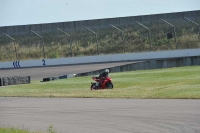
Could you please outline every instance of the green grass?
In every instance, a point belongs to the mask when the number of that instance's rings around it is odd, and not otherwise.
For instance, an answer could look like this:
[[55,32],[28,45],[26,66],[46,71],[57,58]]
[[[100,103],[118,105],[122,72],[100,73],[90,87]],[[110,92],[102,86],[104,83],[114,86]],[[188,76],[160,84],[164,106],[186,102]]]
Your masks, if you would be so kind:
[[4,128],[0,127],[0,133],[41,133],[39,132],[30,132],[26,130],[13,128]]
[[13,97],[46,97],[81,98],[157,98],[162,99],[160,98],[171,99],[200,99],[200,66],[195,66],[191,67],[185,67],[162,69],[147,70],[139,71],[135,71],[116,73],[109,73],[113,80],[114,89],[108,90],[104,90],[90,91],[90,82],[94,82],[93,81],[90,76],[59,80],[48,82],[44,82],[34,81],[30,84],[2,87],[0,89],[0,96]]
[[[15,128],[1,127],[0,128],[0,133],[44,133],[40,131],[36,132],[31,132],[27,130],[23,129]],[[50,125],[48,128],[47,133],[56,133],[55,129],[54,129],[53,125]]]

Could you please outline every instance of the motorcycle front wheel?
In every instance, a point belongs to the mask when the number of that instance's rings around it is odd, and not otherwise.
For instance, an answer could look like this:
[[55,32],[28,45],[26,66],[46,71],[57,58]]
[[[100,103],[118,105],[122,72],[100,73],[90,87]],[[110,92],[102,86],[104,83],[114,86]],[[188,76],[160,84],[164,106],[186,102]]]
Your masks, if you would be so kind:
[[112,82],[107,82],[106,84],[106,88],[109,89],[113,89],[113,87],[114,87]]

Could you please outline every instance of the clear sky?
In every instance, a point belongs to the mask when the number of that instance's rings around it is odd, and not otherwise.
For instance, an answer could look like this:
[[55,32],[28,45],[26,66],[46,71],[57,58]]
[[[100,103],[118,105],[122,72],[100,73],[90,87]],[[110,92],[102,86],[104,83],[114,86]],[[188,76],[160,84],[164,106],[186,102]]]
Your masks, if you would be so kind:
[[4,26],[34,24],[43,23],[62,22],[83,20],[96,19],[107,18],[120,17],[133,16],[153,14],[165,13],[187,11],[200,10],[200,0],[0,0],[0,27]]

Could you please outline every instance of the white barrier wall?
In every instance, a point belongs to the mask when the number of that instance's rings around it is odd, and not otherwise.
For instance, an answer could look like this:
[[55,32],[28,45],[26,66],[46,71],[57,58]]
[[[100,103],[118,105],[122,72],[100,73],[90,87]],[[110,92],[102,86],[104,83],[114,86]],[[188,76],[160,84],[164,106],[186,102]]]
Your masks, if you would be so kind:
[[125,61],[144,60],[168,58],[186,57],[193,56],[200,56],[200,49],[189,49],[185,50],[175,50],[167,51],[153,52],[137,53],[117,54],[116,54],[94,56],[92,56],[77,57],[63,58],[50,59],[38,60],[26,60],[20,61],[4,62],[0,62],[0,69],[7,68],[27,67],[39,67],[44,66],[63,65],[80,64],[91,63],[95,63],[110,62]]

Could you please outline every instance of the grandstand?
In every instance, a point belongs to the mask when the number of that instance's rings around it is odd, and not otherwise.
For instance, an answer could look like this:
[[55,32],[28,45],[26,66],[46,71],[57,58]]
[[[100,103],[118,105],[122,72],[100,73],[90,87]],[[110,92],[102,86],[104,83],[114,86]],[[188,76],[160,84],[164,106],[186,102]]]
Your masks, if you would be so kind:
[[192,11],[173,13],[138,16],[118,18],[114,18],[82,21],[66,22],[42,24],[12,26],[0,27],[0,61],[5,61],[22,60],[33,59],[56,58],[76,56],[83,56],[103,54],[128,53],[137,52],[158,51],[180,49],[200,48],[200,30],[199,26],[200,22],[200,10]]

